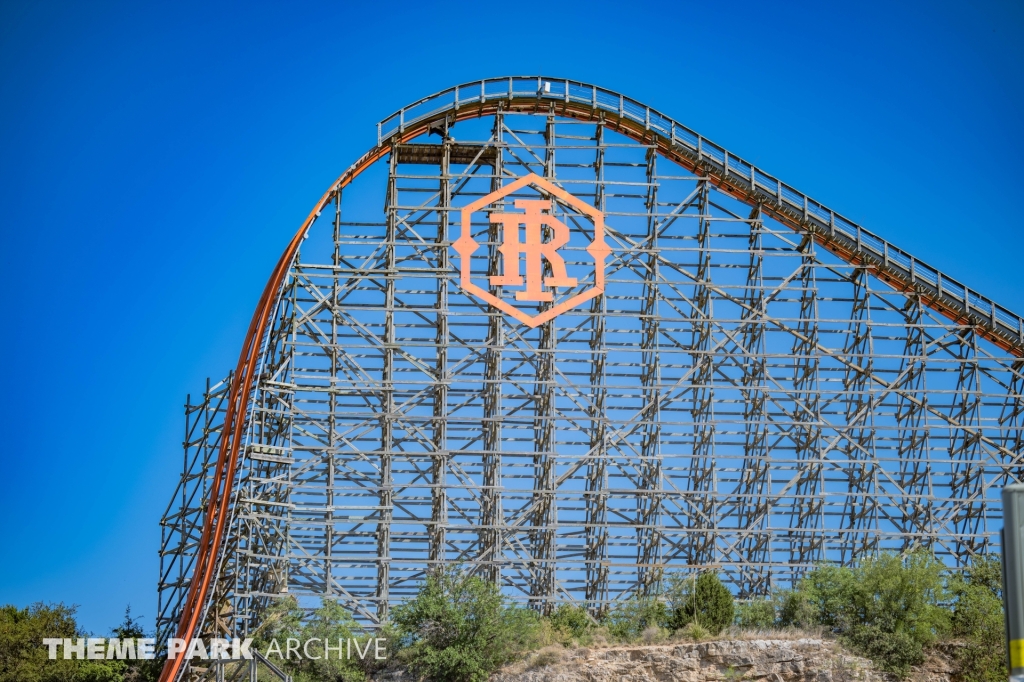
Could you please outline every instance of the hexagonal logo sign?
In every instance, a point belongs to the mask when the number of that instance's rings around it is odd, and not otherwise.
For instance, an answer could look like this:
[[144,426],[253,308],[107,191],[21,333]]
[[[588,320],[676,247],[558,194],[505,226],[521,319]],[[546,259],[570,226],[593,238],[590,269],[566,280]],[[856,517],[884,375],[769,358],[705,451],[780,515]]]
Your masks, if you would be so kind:
[[[461,235],[453,245],[460,258],[460,285],[467,293],[491,305],[530,327],[535,327],[603,293],[605,285],[605,260],[611,251],[604,239],[604,216],[602,212],[547,180],[531,173],[467,205],[461,211]],[[473,215],[488,206],[518,192],[525,193],[531,187],[540,198],[513,198],[512,202],[517,211],[490,211],[488,220],[499,231],[501,273],[474,272],[474,255],[482,245],[474,239],[472,228]],[[496,295],[497,287],[516,289],[513,301]],[[558,218],[558,210],[572,223],[574,229]],[[486,260],[477,257],[478,270],[486,269]],[[572,254],[579,258],[581,250],[588,255],[582,260],[571,260]]]

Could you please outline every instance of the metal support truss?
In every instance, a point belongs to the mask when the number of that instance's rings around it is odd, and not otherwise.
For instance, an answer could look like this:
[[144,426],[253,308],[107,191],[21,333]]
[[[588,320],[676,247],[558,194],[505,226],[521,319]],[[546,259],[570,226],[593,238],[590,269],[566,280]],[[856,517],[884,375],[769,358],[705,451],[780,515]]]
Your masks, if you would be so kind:
[[709,198],[710,186],[705,179],[698,184],[697,199],[697,264],[692,311],[691,353],[694,382],[691,415],[693,423],[692,447],[693,451],[690,474],[691,504],[692,508],[688,560],[691,565],[706,565],[713,562],[715,541],[713,526],[716,515],[714,507],[714,427],[713,390],[714,365],[712,360],[713,326],[712,296],[710,286],[711,262]]
[[875,538],[870,529],[876,527],[874,484],[876,455],[874,451],[871,404],[871,384],[868,378],[872,369],[870,313],[866,277],[862,269],[854,273],[851,307],[847,340],[843,353],[854,362],[844,373],[844,379],[847,432],[843,449],[849,461],[848,476],[848,492],[844,513],[847,536],[840,560],[846,562],[875,548]]
[[[448,305],[449,280],[447,276],[438,276],[435,325],[437,329],[433,410],[433,449],[431,479],[432,489],[431,535],[429,541],[429,559],[432,566],[444,562],[446,557],[447,495],[447,479],[448,353],[450,334],[446,312]],[[452,141],[448,137],[444,140],[440,168],[440,181],[437,210],[438,220],[438,231],[435,239],[438,273],[446,273],[451,269],[448,256],[449,230],[449,211],[451,198],[450,169]]]
[[923,309],[919,296],[909,296],[903,307],[906,318],[905,341],[898,378],[895,382],[899,388],[895,417],[897,426],[897,438],[896,453],[899,464],[899,487],[905,492],[900,507],[903,513],[894,520],[904,537],[902,551],[931,547],[933,538],[928,522],[931,517],[931,471],[929,459],[928,431],[925,427],[927,416],[926,404],[927,394],[924,383],[926,353],[924,343]]
[[791,518],[790,561],[797,569],[809,566],[822,558],[822,484],[823,468],[821,459],[819,394],[818,385],[819,360],[815,351],[818,343],[817,289],[815,279],[813,241],[805,237],[797,248],[801,255],[799,269],[793,280],[799,291],[799,304],[797,330],[793,340],[793,418],[792,435],[795,463],[794,509]]
[[[589,384],[593,391],[586,415],[590,432],[586,478],[585,517],[586,548],[585,605],[598,615],[606,610],[608,585],[607,464],[608,455],[607,428],[604,416],[607,403],[605,325],[607,312],[605,296],[592,299],[590,310],[592,323],[589,341]],[[596,147],[594,165],[595,176],[593,205],[603,212],[607,209],[604,180],[605,170],[604,125],[599,122],[595,127],[594,142]]]
[[957,335],[955,345],[957,349],[957,377],[953,403],[950,408],[952,418],[949,440],[950,474],[949,480],[950,492],[954,507],[950,515],[953,527],[958,561],[965,563],[983,548],[988,541],[982,531],[982,517],[983,467],[979,466],[981,423],[981,379],[977,354],[977,338],[971,331],[967,330]]
[[[554,495],[556,486],[554,471],[556,452],[555,372],[554,357],[556,334],[555,321],[551,320],[541,325],[536,361],[537,372],[533,390],[534,415],[533,428],[534,439],[532,516],[531,549],[533,557],[533,575],[531,595],[537,608],[545,614],[551,611],[555,594],[555,530],[557,522]],[[543,177],[555,178],[555,122],[553,116],[548,116],[544,130],[543,161]],[[545,227],[543,237],[545,241],[551,240],[549,228]],[[545,261],[543,274],[550,275],[550,267]],[[549,302],[541,308],[551,307]]]
[[[483,439],[482,462],[483,476],[481,526],[481,557],[484,570],[490,581],[497,584],[501,582],[502,529],[503,515],[502,486],[502,386],[503,349],[505,342],[505,323],[501,315],[489,315],[487,319],[485,357],[482,435]],[[489,223],[487,229],[488,259],[487,273],[489,278],[499,275],[499,240],[497,223]],[[490,191],[500,190],[503,171],[502,154],[495,154],[492,169],[492,176],[488,185]],[[501,139],[504,127],[501,111],[495,114],[491,140]],[[496,285],[491,285],[491,294],[501,294]]]
[[648,597],[660,574],[660,517],[662,488],[661,473],[661,392],[659,308],[658,303],[660,284],[660,257],[658,241],[657,180],[657,156],[652,149],[647,151],[646,168],[647,189],[646,193],[647,229],[642,245],[646,256],[643,266],[645,273],[640,315],[641,329],[640,341],[641,353],[640,376],[643,406],[639,416],[641,424],[640,469],[638,484],[636,525],[637,543],[638,590]]
[[742,405],[743,442],[742,446],[743,458],[736,492],[738,529],[742,556],[739,589],[743,596],[767,593],[769,578],[762,569],[769,563],[771,543],[768,493],[771,486],[768,455],[767,378],[767,357],[764,340],[765,332],[764,310],[767,302],[763,278],[763,218],[759,206],[750,214],[746,275],[743,287],[742,322],[738,352],[740,356],[740,401]]
[[161,521],[160,575],[158,582],[158,614],[156,620],[157,640],[164,642],[180,619],[188,586],[191,581],[205,511],[204,504],[208,498],[216,452],[220,437],[230,377],[212,386],[208,379],[201,403],[193,404],[190,395],[186,399],[185,409],[184,454],[182,475]]

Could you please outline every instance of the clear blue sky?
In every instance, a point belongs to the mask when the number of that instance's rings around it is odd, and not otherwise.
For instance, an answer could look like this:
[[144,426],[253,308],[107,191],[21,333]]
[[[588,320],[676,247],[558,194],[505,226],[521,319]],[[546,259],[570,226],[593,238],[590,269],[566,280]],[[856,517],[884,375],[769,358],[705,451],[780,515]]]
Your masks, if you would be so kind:
[[1024,4],[1008,2],[721,3],[591,2],[236,2],[65,2],[4,0],[0,5],[0,187],[3,303],[0,510],[0,603],[23,605],[38,600],[78,603],[83,625],[101,635],[118,622],[126,604],[153,624],[160,517],[180,470],[184,396],[233,366],[252,308],[283,246],[323,190],[375,140],[374,124],[402,105],[459,82],[499,75],[540,73],[597,83],[654,106],[1020,314],[1024,312],[1024,210]]

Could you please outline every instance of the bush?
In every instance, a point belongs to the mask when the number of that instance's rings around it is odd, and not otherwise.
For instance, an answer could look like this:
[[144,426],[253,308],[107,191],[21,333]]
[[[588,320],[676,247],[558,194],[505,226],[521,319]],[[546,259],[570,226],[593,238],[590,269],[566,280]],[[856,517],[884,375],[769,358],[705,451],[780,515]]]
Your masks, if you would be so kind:
[[776,625],[776,605],[772,600],[764,599],[758,599],[736,605],[736,625],[747,628],[770,628]]
[[596,648],[601,648],[609,646],[610,633],[607,627],[603,626],[599,626],[589,635],[587,645]]
[[739,623],[745,626],[762,626],[774,615],[778,625],[804,627],[819,625],[827,627],[855,651],[872,659],[881,670],[905,677],[913,665],[924,662],[924,649],[949,633],[964,645],[957,648],[955,655],[963,682],[996,682],[1006,679],[1000,565],[997,559],[977,558],[969,571],[949,577],[945,566],[928,553],[916,552],[904,558],[888,553],[867,559],[855,568],[821,566],[809,572],[794,590],[776,592],[773,603],[763,602],[740,606]]
[[700,574],[695,581],[676,578],[670,591],[673,596],[673,610],[667,626],[673,630],[678,630],[693,622],[698,623],[713,635],[717,635],[725,628],[732,624],[735,616],[733,595],[719,578],[717,572],[709,571]]
[[881,670],[891,673],[903,679],[910,671],[911,666],[923,663],[925,658],[922,645],[912,634],[901,630],[874,625],[854,625],[843,638],[846,644],[860,653],[876,662]]
[[394,609],[392,619],[401,634],[403,648],[399,653],[400,659],[406,662],[412,671],[438,681],[451,682],[484,682],[491,672],[534,645],[540,619],[534,612],[507,604],[496,585],[463,572],[457,567],[450,567],[429,576],[417,595]]
[[650,625],[641,632],[640,638],[643,643],[647,645],[661,644],[668,639],[670,633],[667,629],[654,625]]
[[815,616],[815,611],[806,594],[798,588],[793,590],[778,590],[773,596],[777,617],[777,625],[784,627],[797,627],[804,628],[819,624]]
[[680,634],[696,642],[699,642],[711,635],[703,626],[696,622],[692,622],[677,632]]
[[978,557],[964,575],[955,575],[950,581],[950,587],[955,600],[951,622],[951,634],[962,641],[964,646],[957,649],[955,654],[963,682],[1001,682],[1007,679],[1005,652],[1005,623],[1003,614],[1001,566],[998,559]]
[[551,625],[557,632],[562,633],[567,643],[573,639],[578,640],[585,640],[596,625],[584,608],[570,604],[564,603],[559,605],[549,619]]
[[538,651],[536,655],[529,663],[529,668],[541,668],[553,665],[556,665],[562,661],[565,655],[565,650],[561,645],[553,644],[544,647]]
[[918,552],[903,558],[887,552],[865,560],[855,568],[821,566],[808,573],[795,592],[784,596],[781,621],[786,624],[803,626],[818,624],[828,627],[856,651],[870,658],[883,670],[904,678],[912,665],[924,661],[923,649],[949,630],[948,612],[939,605],[946,597],[944,566],[928,553]]
[[666,627],[669,619],[669,613],[665,603],[656,599],[634,598],[628,601],[617,604],[604,619],[609,632],[615,639],[625,642],[633,642],[639,639],[644,630],[650,627]]

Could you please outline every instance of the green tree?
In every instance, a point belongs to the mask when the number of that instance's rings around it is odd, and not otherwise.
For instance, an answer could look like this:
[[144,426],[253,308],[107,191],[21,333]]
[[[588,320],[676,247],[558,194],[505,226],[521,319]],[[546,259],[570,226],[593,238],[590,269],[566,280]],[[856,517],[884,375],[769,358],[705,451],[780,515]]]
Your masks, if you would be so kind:
[[997,558],[976,557],[970,568],[963,573],[954,575],[950,581],[950,590],[955,600],[951,621],[951,634],[965,645],[956,650],[956,657],[963,682],[1001,682],[1007,679],[1005,652],[1005,625],[1002,600],[1001,564]]
[[[125,667],[123,672],[124,682],[157,682],[164,660],[157,659],[145,660],[141,659],[129,660],[123,662]],[[133,640],[137,652],[139,640],[148,637],[140,621],[131,616],[130,604],[125,611],[124,621],[113,629],[113,636],[122,640],[129,639]]]
[[857,619],[872,619],[869,614],[862,613],[856,602],[865,600],[858,597],[859,586],[853,569],[844,566],[822,565],[809,572],[799,583],[799,588],[789,597],[786,612],[786,620],[794,626],[805,626],[813,624],[823,625],[836,632],[847,632]]
[[539,617],[532,611],[508,604],[496,585],[464,572],[456,565],[430,575],[414,598],[396,607],[392,614],[392,619],[403,640],[399,657],[415,672],[438,682],[482,682],[495,670],[534,645],[539,623]]
[[672,612],[667,626],[673,630],[678,630],[694,622],[706,629],[713,635],[717,635],[725,628],[732,624],[735,617],[734,598],[731,592],[721,581],[716,571],[704,571],[694,580],[673,578],[669,591],[672,596]]
[[883,670],[905,678],[911,666],[924,661],[924,649],[949,630],[949,612],[940,605],[947,599],[943,564],[927,552],[916,552],[904,557],[889,552],[865,559],[854,569],[829,565],[816,568],[805,576],[794,593],[787,595],[780,620],[784,623],[804,626],[816,623],[827,627],[840,636],[851,648],[872,659]]
[[774,592],[772,597],[777,615],[777,625],[784,627],[805,627],[817,624],[816,613],[814,608],[807,598],[806,594],[797,585],[797,589],[781,589]]
[[48,648],[41,643],[44,638],[74,639],[89,636],[79,628],[75,618],[76,607],[62,604],[45,604],[40,602],[23,609],[10,605],[0,607],[0,682],[124,682],[125,663],[114,660],[95,660],[63,659],[63,652],[58,649],[56,661],[48,659]]

